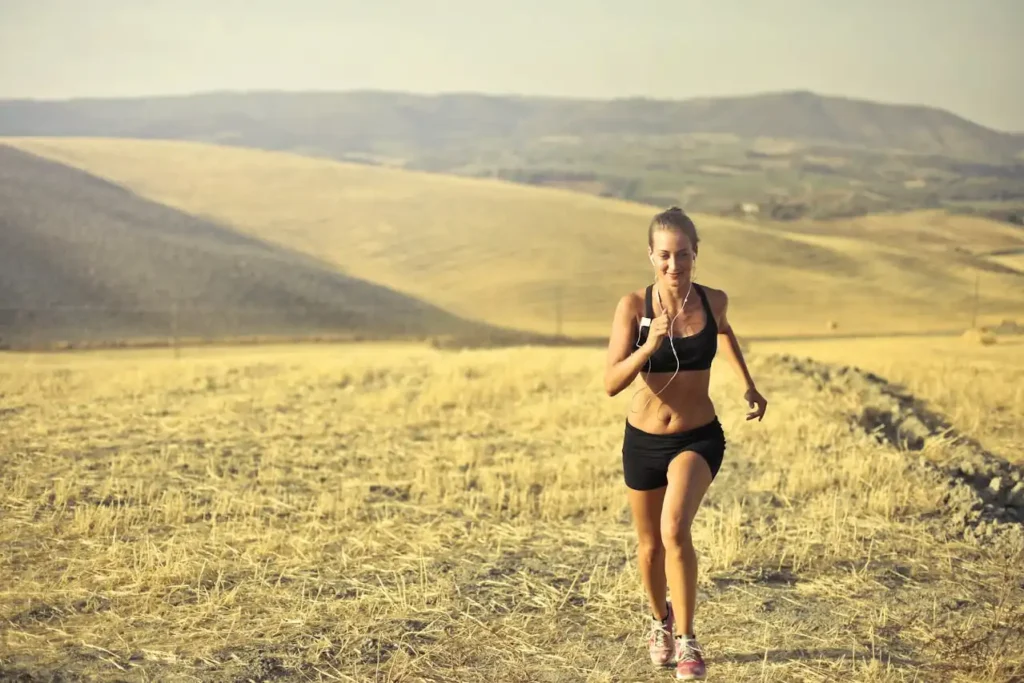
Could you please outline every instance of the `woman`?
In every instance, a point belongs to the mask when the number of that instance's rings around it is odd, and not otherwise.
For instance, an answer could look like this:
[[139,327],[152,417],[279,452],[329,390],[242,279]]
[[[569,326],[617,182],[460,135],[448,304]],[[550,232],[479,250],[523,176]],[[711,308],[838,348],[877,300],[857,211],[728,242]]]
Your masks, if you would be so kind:
[[[697,560],[689,530],[701,501],[720,468],[725,450],[725,436],[708,392],[711,363],[723,339],[723,354],[744,381],[746,402],[753,409],[746,418],[761,420],[767,406],[750,375],[727,317],[727,293],[692,282],[699,241],[694,223],[680,208],[674,207],[654,217],[648,231],[649,256],[655,272],[655,284],[621,297],[615,312],[605,372],[606,391],[613,397],[626,388],[643,372],[645,401],[635,396],[626,422],[622,453],[625,484],[638,536],[639,567],[652,614],[649,649],[652,662],[661,666],[676,662],[676,679],[704,680],[705,666],[693,625],[697,580]],[[666,589],[670,589],[674,604],[667,602]]]

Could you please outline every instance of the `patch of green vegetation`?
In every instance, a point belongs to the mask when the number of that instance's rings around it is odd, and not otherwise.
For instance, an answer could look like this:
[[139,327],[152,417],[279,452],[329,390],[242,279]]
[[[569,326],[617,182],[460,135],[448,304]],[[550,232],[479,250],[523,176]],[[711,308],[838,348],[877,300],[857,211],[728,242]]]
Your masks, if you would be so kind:
[[679,204],[693,211],[727,214],[741,212],[741,205],[757,205],[758,213],[780,219],[849,217],[871,212],[950,207],[959,210],[982,210],[996,202],[1007,215],[1024,209],[1024,164],[966,162],[941,156],[878,151],[849,146],[804,144],[794,141],[737,138],[712,140],[696,135],[596,135],[552,140],[547,138],[495,141],[433,151],[420,157],[415,150],[405,150],[411,168],[464,175],[492,177],[540,186],[570,186],[597,194],[657,205]]

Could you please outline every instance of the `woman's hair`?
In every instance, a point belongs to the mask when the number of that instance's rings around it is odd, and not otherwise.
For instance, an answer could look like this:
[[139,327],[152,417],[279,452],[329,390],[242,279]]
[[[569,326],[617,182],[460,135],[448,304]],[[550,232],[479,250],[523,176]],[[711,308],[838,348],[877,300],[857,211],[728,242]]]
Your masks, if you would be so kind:
[[649,246],[653,248],[653,234],[658,230],[674,229],[683,232],[689,239],[696,252],[699,239],[696,228],[693,222],[680,207],[674,206],[655,216],[649,226],[648,237]]

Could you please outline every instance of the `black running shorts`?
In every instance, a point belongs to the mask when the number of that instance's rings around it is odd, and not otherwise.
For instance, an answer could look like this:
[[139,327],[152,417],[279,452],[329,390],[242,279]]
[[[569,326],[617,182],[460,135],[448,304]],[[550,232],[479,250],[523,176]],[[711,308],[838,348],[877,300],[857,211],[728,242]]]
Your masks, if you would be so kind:
[[713,478],[717,475],[723,460],[726,442],[723,429],[717,417],[713,421],[688,431],[666,434],[653,434],[639,429],[626,421],[622,452],[623,467],[625,483],[629,488],[637,490],[649,490],[667,486],[667,472],[669,464],[674,457],[685,451],[695,451],[708,463]]

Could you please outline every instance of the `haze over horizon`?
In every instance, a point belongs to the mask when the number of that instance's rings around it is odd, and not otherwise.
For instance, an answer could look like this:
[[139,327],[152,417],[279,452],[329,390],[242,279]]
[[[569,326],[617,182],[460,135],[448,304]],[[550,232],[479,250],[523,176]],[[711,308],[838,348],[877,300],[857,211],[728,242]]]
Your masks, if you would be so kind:
[[94,0],[85,14],[74,14],[56,0],[12,0],[0,6],[0,99],[56,99],[152,96],[247,90],[322,91],[379,90],[426,94],[465,93],[605,99],[635,97],[673,100],[800,90],[831,96],[938,107],[996,130],[1024,132],[1024,100],[1015,67],[1024,62],[1024,42],[1018,38],[1024,6],[1012,0],[987,0],[969,5],[950,0],[869,1],[839,10],[811,0],[786,0],[767,7],[733,1],[716,3],[646,1],[626,8],[615,3],[564,0],[556,5],[529,0],[512,7],[481,7],[463,0],[437,5],[397,0],[382,6],[314,0],[201,3],[197,0],[158,0],[143,6],[120,0]]

